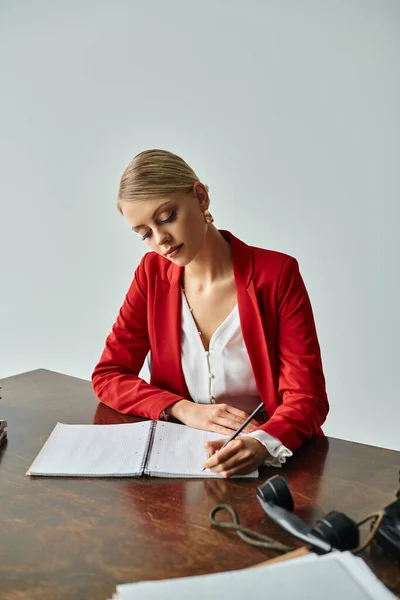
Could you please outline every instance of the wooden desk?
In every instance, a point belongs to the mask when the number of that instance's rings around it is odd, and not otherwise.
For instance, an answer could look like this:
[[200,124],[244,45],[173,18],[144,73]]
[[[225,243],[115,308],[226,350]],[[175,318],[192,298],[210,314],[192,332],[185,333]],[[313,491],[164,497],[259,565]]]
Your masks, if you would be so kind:
[[[9,441],[0,451],[0,598],[10,600],[106,599],[110,597],[117,583],[194,575],[248,567],[277,555],[247,545],[231,532],[226,532],[210,527],[209,514],[212,507],[221,502],[231,503],[237,510],[242,524],[287,542],[294,542],[265,517],[255,496],[255,488],[278,470],[262,469],[260,480],[174,480],[142,478],[87,479],[71,478],[29,478],[25,473],[57,422],[72,423],[116,423],[136,420],[120,415],[97,402],[89,382],[43,370],[39,370],[4,379],[1,384],[0,417],[8,421]],[[393,501],[398,484],[400,453],[335,439],[319,438],[306,443],[280,472],[287,479],[293,494],[297,513],[311,523],[331,509],[341,510],[356,520]],[[400,569],[386,559],[375,546],[363,553],[366,561],[387,585],[397,588],[400,584]]]

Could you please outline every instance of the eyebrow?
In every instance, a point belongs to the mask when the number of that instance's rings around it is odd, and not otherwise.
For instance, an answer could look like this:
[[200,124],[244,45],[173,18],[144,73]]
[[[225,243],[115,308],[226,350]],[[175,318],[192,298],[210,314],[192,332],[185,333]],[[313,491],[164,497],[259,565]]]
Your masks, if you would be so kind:
[[[152,215],[151,219],[155,220],[154,219],[154,218],[160,210],[172,201],[170,200],[168,200],[162,204],[156,209]],[[133,232],[134,231],[136,231],[142,227],[146,226],[142,224],[132,227]]]

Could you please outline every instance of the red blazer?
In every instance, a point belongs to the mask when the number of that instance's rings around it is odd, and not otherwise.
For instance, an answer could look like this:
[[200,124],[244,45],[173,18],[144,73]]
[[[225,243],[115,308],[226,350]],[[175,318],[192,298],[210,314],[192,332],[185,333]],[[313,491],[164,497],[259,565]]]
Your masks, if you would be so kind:
[[[295,259],[282,253],[249,246],[228,232],[220,231],[231,244],[241,328],[260,396],[264,403],[269,420],[259,428],[277,438],[287,447],[293,451],[314,434],[322,434],[321,427],[329,410],[318,340],[310,301]],[[106,341],[105,348],[92,376],[93,388],[100,401],[120,412],[155,419],[170,405],[183,398],[190,399],[181,366],[181,268],[154,252],[146,253],[139,265],[113,328]],[[137,376],[150,349],[152,362],[150,385]]]

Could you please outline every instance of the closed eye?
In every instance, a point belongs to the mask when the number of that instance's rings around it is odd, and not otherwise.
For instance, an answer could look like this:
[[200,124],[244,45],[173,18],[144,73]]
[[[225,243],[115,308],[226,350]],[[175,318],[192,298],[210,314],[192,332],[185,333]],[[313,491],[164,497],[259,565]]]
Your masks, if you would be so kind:
[[173,221],[175,218],[175,211],[172,211],[170,216],[167,218],[161,221],[161,223],[166,223],[173,222]]
[[[159,221],[160,225],[164,224],[169,223],[174,221],[176,216],[176,212],[174,209],[169,216],[165,219]],[[143,242],[151,236],[151,230],[150,230],[140,238]]]

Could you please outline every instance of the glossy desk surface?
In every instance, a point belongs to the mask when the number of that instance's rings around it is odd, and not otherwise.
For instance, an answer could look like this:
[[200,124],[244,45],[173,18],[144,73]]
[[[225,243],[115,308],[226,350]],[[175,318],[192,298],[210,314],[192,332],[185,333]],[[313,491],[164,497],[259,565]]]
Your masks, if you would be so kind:
[[[117,583],[195,575],[248,567],[274,557],[275,553],[248,546],[233,533],[213,528],[209,521],[209,513],[216,504],[229,503],[238,511],[241,524],[296,546],[300,545],[270,522],[264,515],[255,495],[256,487],[277,472],[285,477],[291,489],[297,514],[311,524],[330,510],[335,509],[346,513],[356,521],[393,501],[398,485],[400,453],[375,447],[322,437],[309,440],[281,470],[262,468],[259,480],[172,480],[152,478],[29,478],[25,473],[57,422],[102,424],[136,421],[133,417],[123,416],[97,402],[89,382],[44,370],[38,370],[3,379],[1,383],[0,418],[7,419],[9,440],[0,450],[0,598],[10,600],[84,599],[101,600],[111,597]],[[400,569],[381,554],[380,549],[372,545],[362,555],[378,577],[398,593],[400,582]]]

